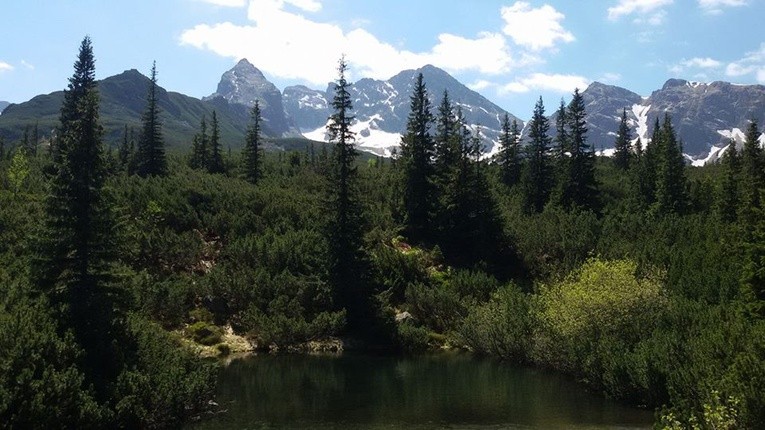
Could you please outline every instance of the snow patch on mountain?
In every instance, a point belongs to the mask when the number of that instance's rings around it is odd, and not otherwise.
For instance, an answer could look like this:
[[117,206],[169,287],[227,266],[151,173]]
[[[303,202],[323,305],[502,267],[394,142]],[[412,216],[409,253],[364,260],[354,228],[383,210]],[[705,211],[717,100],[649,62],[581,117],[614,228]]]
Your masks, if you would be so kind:
[[635,146],[639,138],[643,144],[648,143],[648,113],[652,105],[645,106],[640,104],[634,104],[632,107],[632,112],[636,119],[637,126],[636,127],[636,131],[637,137],[632,141],[632,145]]
[[[382,156],[391,157],[394,149],[400,147],[401,138],[401,134],[388,132],[380,129],[377,123],[383,120],[381,116],[376,114],[364,121],[355,121],[350,128],[356,135],[356,146],[360,150]],[[313,130],[302,133],[306,138],[317,141],[328,142],[329,138],[326,125]]]
[[737,128],[733,128],[729,130],[717,130],[717,133],[727,139],[732,139],[738,144],[744,142],[745,138],[745,133],[741,129]]

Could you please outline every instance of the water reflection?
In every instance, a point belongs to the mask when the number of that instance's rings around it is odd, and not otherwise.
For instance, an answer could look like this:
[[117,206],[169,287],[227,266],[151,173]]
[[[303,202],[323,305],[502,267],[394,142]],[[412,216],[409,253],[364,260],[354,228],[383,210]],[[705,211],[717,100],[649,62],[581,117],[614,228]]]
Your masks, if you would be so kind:
[[374,356],[346,354],[338,357],[291,355],[250,357],[232,362],[222,373],[218,400],[228,413],[193,425],[194,429],[466,429],[625,429],[650,428],[652,413],[621,406],[585,392],[582,387],[560,376],[526,368],[514,367],[464,354],[444,354],[409,357]]

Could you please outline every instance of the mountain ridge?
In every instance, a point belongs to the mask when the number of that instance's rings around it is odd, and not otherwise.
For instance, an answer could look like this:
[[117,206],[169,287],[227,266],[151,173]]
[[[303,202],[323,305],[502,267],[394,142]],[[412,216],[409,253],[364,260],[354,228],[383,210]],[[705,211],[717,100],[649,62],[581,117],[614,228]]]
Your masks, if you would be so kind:
[[[651,135],[654,122],[669,113],[688,158],[697,164],[717,159],[732,137],[740,145],[744,130],[752,118],[765,126],[765,85],[740,85],[722,81],[702,83],[672,77],[646,97],[619,86],[594,81],[582,93],[587,114],[588,140],[595,150],[608,154],[612,149],[622,112],[626,109],[634,143],[639,137],[644,144]],[[263,130],[266,137],[303,137],[325,141],[325,125],[330,114],[334,85],[331,81],[325,90],[313,89],[303,85],[287,86],[281,91],[256,67],[245,58],[221,75],[215,92],[200,99],[159,88],[159,101],[165,128],[164,135],[169,147],[188,147],[203,115],[209,119],[213,109],[218,113],[224,146],[242,147],[252,105],[259,99],[263,118]],[[523,126],[524,122],[438,67],[427,65],[420,68],[404,70],[385,80],[363,78],[351,84],[350,88],[356,120],[352,127],[360,150],[389,157],[399,145],[407,121],[412,86],[418,73],[423,75],[434,115],[445,89],[456,109],[461,109],[471,129],[475,131],[480,127],[486,153],[493,154],[497,151],[502,117],[507,114]],[[102,118],[108,143],[120,141],[125,124],[139,130],[149,79],[134,68],[99,81]],[[8,141],[19,140],[25,127],[39,125],[41,136],[49,135],[57,125],[63,90],[44,95],[39,95],[26,102],[8,105],[0,116],[0,135]]]

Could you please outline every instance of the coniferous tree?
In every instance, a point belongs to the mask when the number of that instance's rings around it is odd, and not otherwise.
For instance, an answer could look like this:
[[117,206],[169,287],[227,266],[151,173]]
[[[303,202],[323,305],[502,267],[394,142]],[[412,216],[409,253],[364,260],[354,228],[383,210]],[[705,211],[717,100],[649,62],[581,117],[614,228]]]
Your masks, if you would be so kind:
[[95,63],[90,39],[86,37],[82,42],[61,110],[60,125],[53,167],[55,172],[45,206],[45,229],[32,267],[38,288],[49,296],[58,311],[64,327],[71,327],[77,342],[83,349],[85,374],[102,396],[108,382],[116,376],[116,364],[111,339],[113,301],[110,287],[112,254],[112,221],[109,208],[102,193],[105,176],[102,141],[103,131],[99,118],[99,98],[95,78]]
[[213,111],[212,115],[211,130],[209,142],[209,157],[207,161],[207,169],[209,173],[224,173],[225,169],[222,156],[220,138],[220,129],[216,111]]
[[511,187],[517,184],[520,179],[522,163],[520,149],[520,132],[517,120],[514,119],[511,124],[509,119],[509,115],[505,114],[502,122],[500,140],[500,149],[497,157],[497,161],[500,167],[500,180],[506,186]]
[[459,150],[456,135],[458,131],[458,127],[452,105],[448,95],[448,91],[444,90],[442,100],[438,108],[436,119],[436,133],[434,137],[435,165],[436,173],[440,180],[444,180],[449,175],[449,171],[455,167],[459,158]]
[[529,125],[529,143],[526,148],[526,157],[527,161],[522,176],[522,181],[524,196],[524,207],[527,212],[541,212],[549,199],[553,184],[553,168],[551,164],[550,153],[549,121],[545,114],[544,105],[541,96],[535,106],[532,118]]
[[161,121],[159,117],[160,113],[158,103],[156,62],[154,62],[150,74],[150,83],[147,98],[147,105],[142,117],[142,133],[138,148],[137,159],[137,172],[141,177],[154,176],[164,176],[167,172],[167,165],[165,155]]
[[723,169],[723,177],[717,207],[720,218],[723,222],[729,223],[737,221],[737,213],[739,205],[739,178],[740,162],[738,153],[735,146],[735,141],[731,140],[723,155],[721,162]]
[[481,165],[481,142],[480,129],[473,134],[470,133],[463,115],[459,112],[457,116],[459,157],[445,190],[444,217],[444,228],[440,242],[445,252],[456,263],[462,265],[472,265],[480,261],[488,262],[497,258],[503,244],[503,234],[497,206],[489,187],[487,179]]
[[621,170],[628,170],[632,156],[631,149],[631,131],[628,123],[628,119],[626,111],[624,107],[614,146],[615,151],[613,160],[616,167]]
[[121,170],[122,170],[130,174],[130,165],[133,157],[131,145],[131,141],[129,137],[129,132],[127,123],[125,125],[123,135],[123,139],[118,150],[118,159]]
[[364,282],[366,277],[362,247],[362,227],[361,208],[357,193],[358,173],[354,163],[358,154],[354,143],[356,134],[350,129],[354,116],[350,113],[353,109],[349,90],[351,85],[346,79],[347,65],[342,57],[338,67],[338,78],[334,86],[335,94],[332,101],[333,113],[330,117],[327,127],[329,138],[335,145],[333,152],[334,162],[331,167],[330,182],[330,221],[328,230],[331,264],[331,274],[338,303],[347,310],[351,327],[357,328],[366,314],[366,294]]
[[190,167],[198,169],[206,168],[209,157],[209,152],[206,119],[203,114],[200,124],[200,132],[194,135],[192,145],[192,154],[189,163]]
[[433,158],[434,154],[434,143],[430,133],[430,129],[433,119],[430,108],[430,103],[422,73],[417,76],[410,100],[410,113],[408,117],[407,128],[401,143],[401,155],[400,159],[403,169],[403,199],[407,230],[411,238],[415,240],[424,240],[431,239],[432,228],[431,223],[436,206],[437,196],[435,191]]
[[26,153],[31,155],[32,151],[32,149],[30,143],[30,126],[26,125],[23,132],[21,141],[20,146]]
[[662,146],[661,128],[658,115],[654,123],[652,136],[648,141],[643,152],[643,160],[639,170],[640,170],[642,178],[640,182],[641,186],[639,187],[640,195],[640,206],[645,208],[653,206],[656,201],[656,188],[660,158]]
[[682,152],[682,145],[677,139],[670,117],[666,114],[659,136],[660,140],[657,148],[661,151],[659,155],[656,188],[656,197],[655,210],[661,214],[683,214],[687,206],[687,199],[685,169],[685,164]]
[[570,173],[572,159],[572,155],[570,138],[568,130],[568,116],[567,107],[562,97],[556,115],[555,125],[556,129],[556,134],[552,141],[551,157],[554,168],[554,183],[553,190],[551,194],[551,200],[560,206],[570,206],[570,196],[567,194],[571,192]]
[[587,130],[586,115],[584,100],[577,88],[567,109],[566,120],[569,131],[569,145],[570,157],[564,189],[564,205],[568,207],[577,207],[581,209],[597,211],[599,208],[597,182],[595,176],[595,155],[593,150],[587,142],[586,135]]
[[[244,153],[244,167],[246,179],[253,184],[257,184],[261,174],[261,151],[260,147],[261,131],[261,113],[258,99],[256,100],[251,112],[251,123],[248,129]],[[311,143],[311,156],[313,164],[313,143]]]
[[759,128],[756,120],[752,119],[750,122],[746,132],[743,150],[741,156],[741,182],[742,186],[741,205],[741,216],[745,226],[752,227],[755,222],[755,211],[762,209],[761,192],[765,183],[765,175],[763,159],[763,153],[758,141],[760,134]]

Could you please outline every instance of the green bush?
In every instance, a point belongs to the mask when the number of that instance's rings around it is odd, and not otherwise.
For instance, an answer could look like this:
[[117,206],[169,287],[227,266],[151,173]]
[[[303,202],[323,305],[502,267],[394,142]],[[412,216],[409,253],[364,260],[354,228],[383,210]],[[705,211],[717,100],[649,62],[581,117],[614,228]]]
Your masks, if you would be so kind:
[[556,367],[575,374],[591,384],[615,396],[626,397],[641,396],[630,389],[639,385],[634,379],[634,368],[639,360],[641,342],[650,337],[667,307],[668,300],[660,283],[653,278],[640,278],[636,276],[636,263],[627,260],[605,261],[590,259],[579,269],[559,283],[541,287],[535,304],[538,324],[534,336],[534,358],[537,362]]
[[529,298],[515,286],[511,284],[495,292],[492,296],[490,301],[471,308],[469,314],[462,322],[457,333],[457,339],[459,343],[466,346],[476,353],[494,355],[506,360],[517,362],[524,362],[528,360],[532,345],[533,319],[529,304]]
[[426,328],[417,326],[408,322],[404,322],[397,325],[397,343],[402,350],[410,352],[424,351],[429,349],[431,341],[429,332]]
[[210,346],[220,343],[223,334],[220,328],[204,321],[199,321],[186,328],[187,334],[191,336],[194,341],[203,345]]
[[156,325],[134,314],[128,320],[128,341],[135,345],[135,355],[129,359],[129,364],[117,379],[115,393],[116,403],[114,407],[120,428],[179,428],[184,421],[194,414],[202,410],[212,398],[217,374],[217,364],[201,361],[196,355],[182,348],[178,342]]

